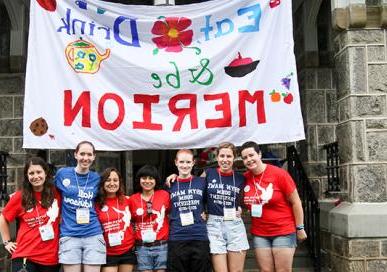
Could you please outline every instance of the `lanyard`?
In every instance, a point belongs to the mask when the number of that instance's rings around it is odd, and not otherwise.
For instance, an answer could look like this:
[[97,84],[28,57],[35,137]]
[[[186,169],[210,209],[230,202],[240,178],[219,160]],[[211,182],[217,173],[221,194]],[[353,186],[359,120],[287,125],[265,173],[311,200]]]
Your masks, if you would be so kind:
[[[110,220],[108,210],[108,208],[105,213],[106,213],[108,221],[108,225],[110,225]],[[119,210],[118,201],[118,196],[116,199],[116,206],[117,210]],[[119,219],[119,213],[116,211],[115,211],[117,215],[117,222]],[[110,230],[107,232],[110,233]]]
[[[258,194],[256,182],[255,177],[254,178],[254,190],[255,188],[254,200],[257,199],[258,201]],[[265,169],[262,173],[260,179],[258,183],[258,186],[262,185],[261,184],[261,182],[263,178],[266,168]],[[259,204],[262,203],[260,196],[259,198]]]
[[[193,179],[192,176],[191,176],[189,184],[188,192],[188,194],[191,189],[192,179]],[[177,183],[178,191],[180,191],[179,187],[179,183],[180,183],[177,179]],[[188,208],[191,213],[191,211],[190,204],[189,206],[188,204]],[[180,204],[180,200],[177,202]],[[180,205],[178,206],[180,207]]]
[[[76,172],[74,167],[74,172],[76,180],[78,190],[78,194],[80,190],[79,185],[77,173]],[[85,185],[83,189],[84,193],[86,190],[89,178],[89,176],[90,170],[87,175],[87,177]]]
[[35,208],[37,216],[37,218],[39,226],[42,226],[42,224],[40,220],[40,215],[38,209],[38,205],[40,202],[41,201],[37,201]]
[[[220,170],[219,170],[218,174],[220,183],[221,183],[222,189],[222,193],[225,197],[224,192],[225,191],[222,181]],[[233,203],[233,208],[235,208],[236,194],[235,190],[234,192]],[[235,175],[233,170],[232,174],[233,172],[233,185],[235,189]],[[223,207],[225,207],[225,202],[224,197],[223,198]]]
[[[146,200],[142,198],[142,194],[140,194],[141,207],[143,211],[142,215],[141,216],[141,222],[143,227],[144,221],[144,217],[145,211],[148,215],[147,209],[146,211],[144,210],[143,201],[144,201]],[[153,203],[154,191],[152,195],[149,200],[150,201],[146,201],[146,202],[150,202],[152,205],[153,208]],[[149,217],[149,223],[152,223],[152,214],[150,214]],[[148,210],[148,207],[147,208]]]

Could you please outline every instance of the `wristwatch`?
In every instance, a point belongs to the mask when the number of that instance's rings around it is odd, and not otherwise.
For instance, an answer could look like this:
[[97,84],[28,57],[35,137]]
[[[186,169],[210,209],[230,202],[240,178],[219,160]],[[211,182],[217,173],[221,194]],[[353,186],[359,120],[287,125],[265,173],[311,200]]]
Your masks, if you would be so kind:
[[304,230],[304,225],[302,224],[298,225],[297,224],[296,229],[297,231],[302,230]]
[[10,240],[5,240],[7,241],[3,241],[3,245],[6,246],[12,241]]

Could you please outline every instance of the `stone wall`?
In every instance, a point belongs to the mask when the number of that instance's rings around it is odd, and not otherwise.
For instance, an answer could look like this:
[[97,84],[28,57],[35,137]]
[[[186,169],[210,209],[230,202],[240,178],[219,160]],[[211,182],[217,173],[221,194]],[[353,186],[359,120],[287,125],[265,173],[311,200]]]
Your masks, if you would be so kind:
[[[338,122],[336,133],[339,146],[341,187],[345,193],[345,202],[330,211],[328,228],[324,233],[324,248],[329,253],[330,265],[333,271],[343,272],[350,271],[374,272],[387,271],[387,206],[387,87],[386,30],[379,28],[347,29],[338,32],[334,40],[335,46],[335,56],[337,80]],[[359,11],[366,7],[359,5]]]
[[26,153],[22,148],[22,120],[23,110],[24,88],[24,74],[0,74],[0,150],[8,152],[10,155],[8,158],[8,179],[9,191],[11,192],[15,191],[18,180],[21,180],[23,174],[22,169],[23,164],[26,157]]
[[317,195],[321,198],[327,189],[326,152],[323,145],[336,141],[337,110],[335,79],[332,68],[304,68],[299,73],[299,77],[301,101],[301,106],[303,113],[304,122],[306,137],[306,141],[300,144],[302,160],[308,176],[314,188]]
[[338,112],[339,124],[337,128],[337,132],[340,150],[341,174],[343,182],[342,186],[348,194],[348,200],[352,202],[382,202],[387,201],[387,187],[386,180],[387,158],[387,88],[386,79],[387,75],[386,42],[386,30],[350,30],[340,33],[335,40],[336,47],[337,73],[341,80],[338,83]]

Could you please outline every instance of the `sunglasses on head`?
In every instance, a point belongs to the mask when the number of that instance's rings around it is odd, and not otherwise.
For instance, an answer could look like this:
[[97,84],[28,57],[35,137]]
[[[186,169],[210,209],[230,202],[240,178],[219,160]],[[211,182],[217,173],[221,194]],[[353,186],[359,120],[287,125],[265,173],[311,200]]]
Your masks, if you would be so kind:
[[151,201],[147,201],[146,204],[147,214],[150,215],[152,214],[152,202]]

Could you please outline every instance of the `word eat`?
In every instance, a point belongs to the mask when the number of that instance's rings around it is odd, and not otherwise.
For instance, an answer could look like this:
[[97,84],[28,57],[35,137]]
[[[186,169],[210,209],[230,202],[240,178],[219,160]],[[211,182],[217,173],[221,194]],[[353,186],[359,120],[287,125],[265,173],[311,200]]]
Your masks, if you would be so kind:
[[[78,115],[80,115],[82,128],[91,128],[91,107],[97,106],[97,119],[99,125],[102,129],[109,130],[114,130],[122,125],[126,112],[130,112],[134,110],[125,108],[124,98],[115,93],[104,93],[98,100],[98,105],[91,104],[91,91],[83,91],[73,102],[73,94],[72,90],[64,90],[64,126],[71,126]],[[184,119],[189,119],[191,129],[198,129],[198,114],[202,114],[208,116],[215,116],[208,113],[208,109],[203,112],[199,111],[203,108],[198,102],[198,94],[184,93],[170,97],[165,109],[163,116],[167,120],[175,119],[172,131],[177,132],[181,130]],[[209,101],[218,101],[219,103],[214,106],[214,111],[221,115],[221,118],[209,118],[205,119],[204,124],[205,128],[223,128],[232,126],[232,113],[236,112],[231,109],[230,97],[228,92],[213,94],[202,94],[204,102]],[[155,123],[152,119],[152,106],[160,103],[160,95],[156,94],[152,95],[148,94],[133,94],[131,103],[142,104],[142,120],[137,120],[132,122],[132,129],[163,130],[163,124],[159,123]],[[246,113],[246,103],[256,104],[256,114],[258,124],[266,123],[266,116],[264,104],[264,91],[258,90],[252,94],[246,90],[240,90],[238,93],[238,99],[239,127],[245,127],[247,122]],[[105,107],[107,101],[113,102],[118,109],[115,118],[111,116],[107,119]],[[181,102],[185,102],[186,107],[177,107]],[[113,103],[109,103],[110,108]]]

